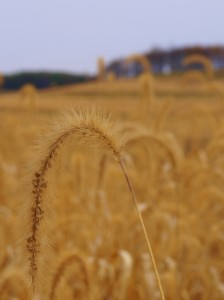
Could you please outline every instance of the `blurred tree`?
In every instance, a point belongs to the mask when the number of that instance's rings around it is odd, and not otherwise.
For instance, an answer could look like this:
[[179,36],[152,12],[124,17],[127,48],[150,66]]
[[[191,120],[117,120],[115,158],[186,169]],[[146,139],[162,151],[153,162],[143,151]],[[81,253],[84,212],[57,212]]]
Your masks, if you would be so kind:
[[9,90],[15,90],[19,89],[24,85],[29,83],[34,85],[35,86],[39,89],[43,88],[47,88],[53,85],[61,86],[67,84],[73,84],[87,81],[91,79],[88,75],[82,75],[66,73],[52,72],[26,72],[22,73],[18,73],[10,75],[5,76],[4,85],[4,89]]

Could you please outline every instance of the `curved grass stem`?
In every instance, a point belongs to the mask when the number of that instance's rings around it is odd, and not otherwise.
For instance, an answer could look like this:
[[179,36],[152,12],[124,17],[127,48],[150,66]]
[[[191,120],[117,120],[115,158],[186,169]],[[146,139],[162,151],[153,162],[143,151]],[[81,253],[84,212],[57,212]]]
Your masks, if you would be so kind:
[[149,252],[151,259],[152,263],[159,289],[160,295],[162,300],[165,300],[165,298],[162,286],[156,264],[151,246],[149,239],[144,222],[140,211],[138,207],[138,203],[136,197],[136,196],[129,178],[124,164],[121,158],[118,161],[121,167],[125,177],[127,183],[129,188],[129,190],[132,196],[133,201],[135,205],[140,223],[142,228]]

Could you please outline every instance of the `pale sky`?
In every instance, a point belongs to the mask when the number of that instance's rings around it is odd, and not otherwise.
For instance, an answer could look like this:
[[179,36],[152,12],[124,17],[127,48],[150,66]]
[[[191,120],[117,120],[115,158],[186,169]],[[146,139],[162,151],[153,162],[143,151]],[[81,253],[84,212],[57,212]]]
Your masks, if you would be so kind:
[[96,61],[99,56],[103,56],[107,62],[126,55],[145,52],[155,47],[169,48],[185,45],[193,45],[198,44],[205,45],[220,44],[224,45],[224,0],[89,0],[0,0],[0,73],[20,71],[39,70],[82,72],[96,72]]

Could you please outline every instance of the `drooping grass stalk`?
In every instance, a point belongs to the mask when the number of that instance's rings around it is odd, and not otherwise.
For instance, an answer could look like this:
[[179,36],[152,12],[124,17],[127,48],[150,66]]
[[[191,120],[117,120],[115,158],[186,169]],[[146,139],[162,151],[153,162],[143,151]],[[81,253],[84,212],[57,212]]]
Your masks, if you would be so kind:
[[214,75],[214,67],[211,60],[206,56],[204,55],[197,54],[194,54],[187,56],[183,59],[182,64],[183,66],[187,66],[195,64],[195,63],[200,64],[204,67],[204,72],[207,76],[208,78],[212,78]]
[[166,134],[151,132],[144,130],[138,130],[138,131],[129,136],[128,142],[128,146],[130,146],[133,144],[138,143],[145,140],[151,144],[156,144],[163,149],[164,149],[169,157],[170,161],[175,169],[178,171],[181,167],[183,159],[184,159],[184,155],[180,146],[173,135],[171,134]]
[[67,268],[72,265],[76,264],[80,269],[82,276],[84,276],[84,280],[86,289],[86,296],[88,300],[89,298],[89,281],[87,269],[86,265],[84,260],[80,254],[75,252],[70,252],[72,253],[66,253],[61,260],[54,274],[50,290],[50,294],[49,298],[50,300],[54,300],[56,295],[57,287],[59,283]]
[[26,245],[29,255],[29,266],[31,277],[32,288],[35,292],[36,283],[41,275],[39,264],[42,258],[44,252],[47,253],[46,244],[42,238],[48,234],[41,229],[43,220],[49,217],[45,211],[45,203],[47,199],[48,183],[48,178],[49,172],[60,150],[62,151],[65,143],[71,142],[97,145],[110,151],[117,160],[122,170],[130,191],[137,210],[138,215],[149,251],[156,276],[161,296],[161,299],[165,300],[159,276],[147,233],[141,214],[138,208],[137,200],[124,165],[122,157],[122,151],[124,144],[120,135],[120,130],[112,120],[93,108],[90,109],[84,109],[65,116],[60,122],[60,119],[49,132],[41,146],[41,153],[36,157],[37,161],[33,171],[32,188],[32,204],[30,208],[30,199],[28,199],[28,207],[29,221],[27,225],[28,229],[28,235],[26,239]]

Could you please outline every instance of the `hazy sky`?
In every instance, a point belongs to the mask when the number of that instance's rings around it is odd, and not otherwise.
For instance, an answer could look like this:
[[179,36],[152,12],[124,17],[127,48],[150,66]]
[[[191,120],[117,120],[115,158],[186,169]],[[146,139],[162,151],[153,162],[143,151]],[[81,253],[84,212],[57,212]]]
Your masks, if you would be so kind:
[[224,0],[32,0],[0,0],[0,72],[12,72],[20,70],[62,70],[76,72],[94,72],[96,68],[96,61],[99,56],[103,56],[107,62],[113,59],[138,52],[143,52],[155,47],[169,48],[182,45],[203,44],[224,44]]

